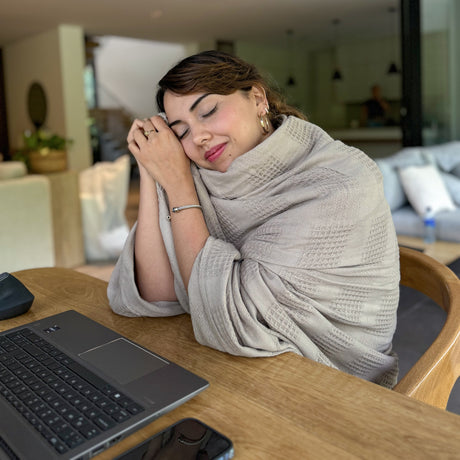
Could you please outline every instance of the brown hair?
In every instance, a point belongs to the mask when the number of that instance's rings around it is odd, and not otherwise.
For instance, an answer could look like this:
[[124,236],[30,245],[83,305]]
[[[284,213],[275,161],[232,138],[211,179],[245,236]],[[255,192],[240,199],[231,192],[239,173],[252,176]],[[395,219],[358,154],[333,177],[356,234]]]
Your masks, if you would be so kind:
[[280,93],[270,86],[253,65],[227,53],[211,50],[187,57],[174,66],[159,82],[159,87],[156,98],[159,111],[164,112],[164,95],[167,90],[180,95],[185,95],[200,92],[228,95],[238,90],[248,91],[254,86],[258,86],[265,91],[270,110],[268,115],[272,124],[276,129],[280,124],[282,115],[292,115],[306,120],[306,116],[297,109],[286,104]]

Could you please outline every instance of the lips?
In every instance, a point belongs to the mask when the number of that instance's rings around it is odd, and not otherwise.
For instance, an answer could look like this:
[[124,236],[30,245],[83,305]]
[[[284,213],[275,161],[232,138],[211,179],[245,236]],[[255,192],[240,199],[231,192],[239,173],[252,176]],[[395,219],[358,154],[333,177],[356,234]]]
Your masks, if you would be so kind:
[[213,162],[217,160],[221,155],[225,149],[226,145],[226,143],[222,143],[212,148],[205,153],[205,159],[208,161]]

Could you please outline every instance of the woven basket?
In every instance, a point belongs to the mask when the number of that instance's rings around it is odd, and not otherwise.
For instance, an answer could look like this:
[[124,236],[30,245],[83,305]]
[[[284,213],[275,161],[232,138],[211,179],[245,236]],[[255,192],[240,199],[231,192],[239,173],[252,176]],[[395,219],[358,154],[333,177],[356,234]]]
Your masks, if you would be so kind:
[[67,169],[67,152],[64,150],[49,150],[46,154],[40,153],[42,152],[34,151],[29,153],[29,168],[31,173],[48,173],[64,171]]

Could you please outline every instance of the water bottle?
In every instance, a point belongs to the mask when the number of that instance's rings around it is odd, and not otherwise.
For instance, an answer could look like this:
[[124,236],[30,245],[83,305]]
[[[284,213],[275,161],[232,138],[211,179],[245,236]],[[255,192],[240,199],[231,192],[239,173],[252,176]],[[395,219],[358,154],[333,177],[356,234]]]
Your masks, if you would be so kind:
[[436,235],[435,231],[436,223],[434,214],[431,208],[427,206],[424,216],[423,220],[424,224],[424,242],[428,244],[434,243],[436,239]]

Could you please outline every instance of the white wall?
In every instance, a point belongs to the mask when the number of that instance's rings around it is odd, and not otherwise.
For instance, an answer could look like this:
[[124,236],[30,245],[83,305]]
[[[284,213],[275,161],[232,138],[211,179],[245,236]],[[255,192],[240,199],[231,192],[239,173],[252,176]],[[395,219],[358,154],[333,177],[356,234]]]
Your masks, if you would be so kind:
[[156,111],[155,97],[157,84],[160,79],[173,65],[186,56],[196,51],[195,45],[188,45],[164,43],[151,41],[117,37],[101,37],[98,41],[100,45],[95,52],[95,63],[98,86],[99,108],[118,108],[122,107],[139,119],[153,115]]
[[73,139],[73,143],[68,152],[69,169],[81,170],[91,164],[91,154],[83,82],[83,71],[84,48],[83,31],[79,27],[62,25],[56,29],[4,46],[5,85],[9,138],[12,149],[22,147],[22,135],[25,130],[34,128],[27,111],[27,95],[31,83],[38,82],[43,86],[46,94],[48,111],[44,127],[64,137]]
[[90,145],[90,138],[88,126],[88,111],[84,95],[84,79],[85,57],[84,38],[83,31],[80,27],[72,26],[60,26],[58,30],[59,34],[61,68],[62,76],[62,92],[63,92],[65,128],[66,136],[74,141],[70,149],[69,162],[69,168],[80,171],[92,164],[93,157]]
[[59,36],[57,28],[45,33],[4,46],[5,86],[9,136],[11,147],[16,148],[22,147],[22,135],[25,129],[33,130],[33,125],[29,118],[27,111],[27,97],[30,84],[36,81],[43,85],[47,99],[47,105],[48,109],[46,122],[46,126],[61,136],[65,136],[65,126],[64,107],[62,90],[63,84],[60,63]]

